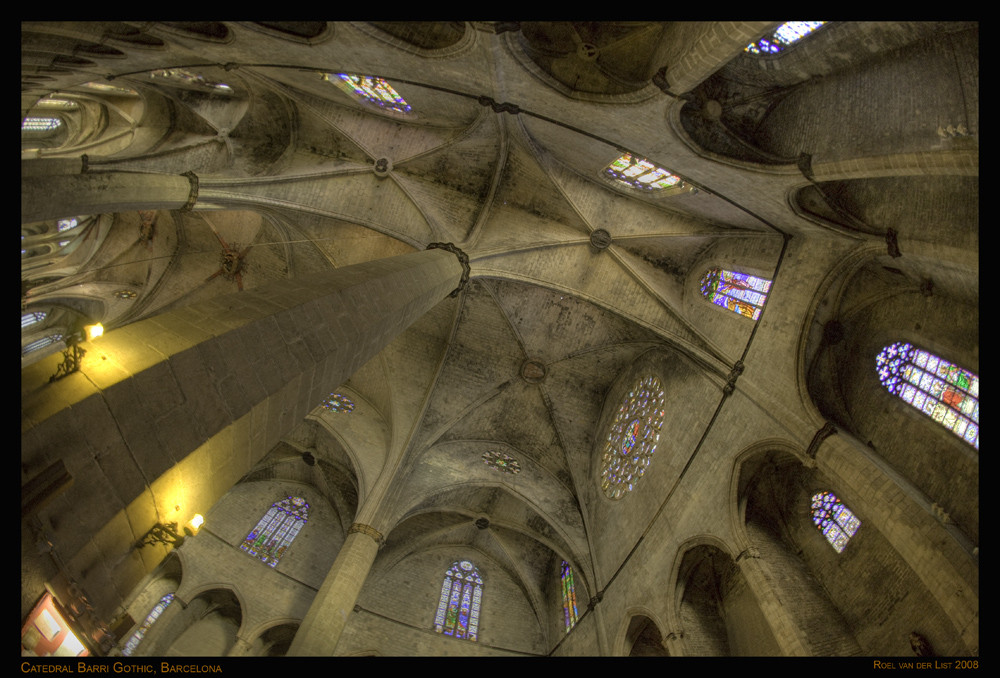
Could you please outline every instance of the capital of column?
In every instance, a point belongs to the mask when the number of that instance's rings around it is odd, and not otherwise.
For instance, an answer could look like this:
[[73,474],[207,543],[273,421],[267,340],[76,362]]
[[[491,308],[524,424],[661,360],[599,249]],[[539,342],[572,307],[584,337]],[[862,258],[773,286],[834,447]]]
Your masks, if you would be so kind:
[[382,534],[369,525],[361,523],[355,523],[348,529],[348,534],[357,533],[363,534],[372,538],[380,547],[384,545],[385,541]]
[[463,273],[457,288],[450,293],[449,297],[456,297],[467,284],[471,273],[471,268],[468,255],[452,243],[445,243],[435,242],[427,245],[426,249],[443,249],[455,254],[463,268]]

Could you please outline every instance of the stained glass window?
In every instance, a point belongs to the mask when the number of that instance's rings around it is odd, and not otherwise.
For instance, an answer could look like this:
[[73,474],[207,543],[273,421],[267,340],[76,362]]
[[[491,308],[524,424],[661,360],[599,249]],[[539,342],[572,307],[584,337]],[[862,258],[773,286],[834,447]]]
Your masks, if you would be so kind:
[[979,428],[979,376],[924,350],[905,342],[896,342],[884,348],[876,358],[876,368],[881,383],[887,390],[957,435],[978,450]]
[[476,642],[478,636],[479,615],[482,601],[483,581],[476,567],[468,560],[454,562],[445,574],[434,624],[435,632]]
[[771,286],[770,280],[747,274],[724,269],[714,268],[706,272],[701,281],[701,292],[710,302],[731,310],[738,314],[755,320],[759,318]]
[[342,412],[347,413],[353,411],[355,405],[351,400],[342,394],[338,393],[332,393],[323,401],[322,406],[328,410],[335,412]]
[[53,334],[34,341],[26,345],[22,349],[22,355],[25,355],[34,351],[38,350],[62,340],[62,334]]
[[665,396],[661,383],[656,377],[649,375],[638,381],[622,400],[609,429],[604,452],[601,485],[604,492],[610,499],[618,499],[632,490],[649,466],[659,440],[665,413],[663,409]]
[[271,567],[275,567],[280,559],[307,521],[309,506],[303,498],[290,496],[285,499],[274,503],[252,531],[247,535],[240,548],[252,556],[260,559]]
[[26,131],[33,132],[54,130],[61,126],[62,120],[57,117],[25,117],[22,123],[22,131]]
[[519,473],[521,469],[518,461],[506,453],[491,450],[485,452],[482,457],[483,461],[489,466],[502,472],[513,474]]
[[47,313],[39,311],[40,312],[33,312],[22,315],[22,330],[45,319]]
[[563,561],[561,571],[562,597],[566,632],[568,633],[573,627],[578,620],[577,603],[574,582],[573,572],[572,568],[568,562]]
[[137,294],[134,290],[120,290],[113,293],[114,297],[121,300],[130,300],[136,298]]
[[657,190],[671,187],[681,183],[681,178],[663,168],[659,167],[644,159],[629,153],[625,153],[605,168],[605,173],[612,178],[630,187],[645,190]]
[[341,73],[337,74],[324,73],[323,78],[338,85],[343,90],[363,101],[377,106],[383,109],[398,113],[409,113],[412,108],[385,79],[373,76]]
[[59,233],[75,228],[78,224],[78,219],[74,217],[72,218],[62,219],[58,220],[57,225],[57,229]]
[[789,21],[781,25],[770,35],[762,38],[746,47],[745,51],[754,54],[774,54],[793,44],[815,31],[827,22],[823,21]]
[[174,599],[174,593],[168,593],[154,606],[140,627],[129,639],[122,651],[122,656],[131,656],[148,630]]
[[202,75],[180,68],[154,70],[150,74],[150,78],[164,78],[190,84],[217,90],[223,93],[231,93],[232,89],[228,84],[208,80]]
[[822,533],[837,553],[841,553],[851,537],[855,535],[861,524],[860,520],[832,493],[824,491],[816,494],[812,497],[811,510],[813,523]]

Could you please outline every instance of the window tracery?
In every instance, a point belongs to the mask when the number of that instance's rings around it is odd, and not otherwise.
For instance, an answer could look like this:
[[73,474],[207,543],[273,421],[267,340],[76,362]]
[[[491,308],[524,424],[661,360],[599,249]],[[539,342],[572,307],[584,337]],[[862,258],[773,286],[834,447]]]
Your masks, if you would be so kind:
[[22,123],[22,132],[35,132],[52,131],[58,129],[62,124],[61,118],[57,117],[25,117]]
[[504,473],[515,474],[519,473],[521,469],[518,461],[509,455],[498,451],[490,450],[483,453],[482,459],[486,465],[499,471]]
[[46,317],[47,314],[43,311],[38,311],[25,314],[22,314],[22,330],[33,325],[43,321]]
[[887,390],[964,440],[978,451],[979,433],[979,376],[907,342],[896,342],[885,347],[876,358],[876,369],[881,383]]
[[261,560],[273,569],[307,521],[309,504],[302,498],[289,496],[285,499],[274,503],[240,545],[240,549]]
[[322,402],[322,407],[330,411],[348,413],[353,411],[355,407],[353,401],[346,396],[340,393],[332,393]]
[[753,54],[774,54],[799,41],[827,23],[826,21],[790,21],[782,24],[770,35],[762,38],[746,47],[744,51]]
[[472,562],[465,560],[454,562],[445,574],[434,623],[435,631],[442,634],[465,639],[475,642],[478,638],[478,626],[482,600],[483,582],[477,569]]
[[52,334],[33,341],[22,348],[22,356],[41,349],[62,340],[62,334]]
[[837,553],[841,553],[849,541],[857,532],[861,524],[860,520],[832,493],[824,491],[816,494],[812,497],[811,512],[813,522]]
[[573,571],[571,565],[566,561],[562,561],[561,574],[562,595],[565,625],[565,629],[567,633],[572,629],[578,619],[578,614]]
[[665,413],[663,409],[665,395],[661,382],[655,376],[649,375],[638,381],[623,398],[612,422],[606,440],[602,466],[601,486],[606,496],[617,500],[632,490],[649,466],[659,440]]
[[653,191],[683,185],[680,177],[661,167],[655,165],[646,159],[627,153],[625,153],[607,166],[604,171],[607,176],[629,187],[646,191]]
[[754,320],[758,320],[769,293],[772,281],[744,273],[718,268],[714,268],[707,271],[702,278],[700,285],[702,295],[714,304],[729,309],[738,314]]
[[174,593],[168,593],[160,599],[147,616],[142,624],[129,639],[122,651],[122,656],[131,656],[149,629],[165,610],[174,599]]
[[402,114],[410,113],[412,108],[401,96],[385,79],[374,76],[342,73],[333,74],[329,73],[323,73],[323,79],[336,84],[339,88],[363,102],[377,106],[384,110]]

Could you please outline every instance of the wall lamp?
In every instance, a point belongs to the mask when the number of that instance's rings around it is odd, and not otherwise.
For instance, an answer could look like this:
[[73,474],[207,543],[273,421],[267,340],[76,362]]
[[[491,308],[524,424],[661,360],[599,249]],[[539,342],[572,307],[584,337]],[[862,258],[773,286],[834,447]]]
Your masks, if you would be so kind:
[[143,537],[138,543],[139,547],[160,543],[177,549],[182,545],[186,537],[195,536],[204,522],[203,515],[195,514],[183,527],[183,535],[179,531],[178,522],[164,523],[157,522]]
[[65,340],[67,347],[62,353],[65,360],[57,366],[56,373],[50,377],[49,384],[79,370],[83,357],[87,352],[78,344],[85,340],[91,341],[103,335],[104,329],[100,322],[95,324],[83,326],[76,329],[69,333]]

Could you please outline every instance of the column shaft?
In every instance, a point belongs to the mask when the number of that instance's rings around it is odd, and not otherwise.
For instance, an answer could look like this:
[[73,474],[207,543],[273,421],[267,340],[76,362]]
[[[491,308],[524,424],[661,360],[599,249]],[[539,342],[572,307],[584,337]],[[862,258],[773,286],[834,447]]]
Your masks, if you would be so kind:
[[299,629],[288,652],[288,656],[331,656],[336,647],[378,551],[378,541],[370,529],[356,531],[352,528]]

